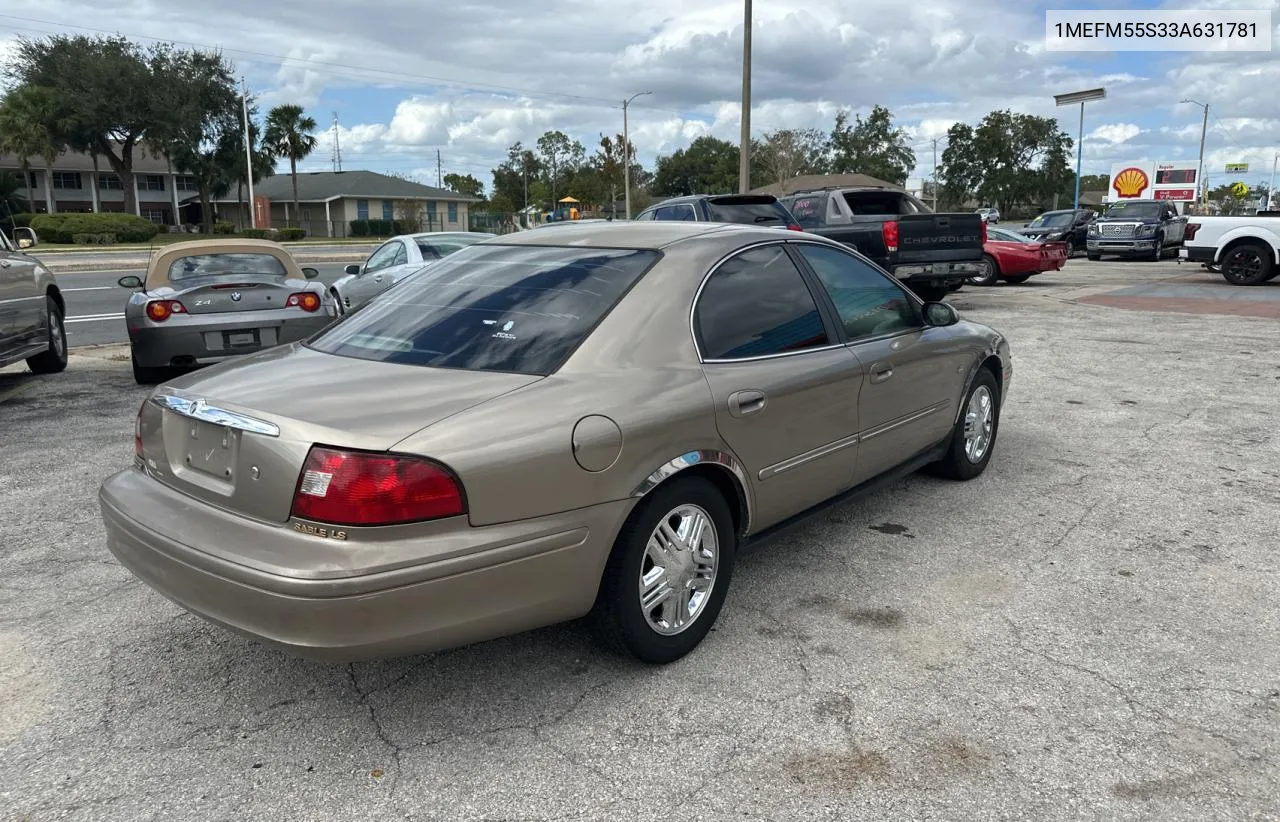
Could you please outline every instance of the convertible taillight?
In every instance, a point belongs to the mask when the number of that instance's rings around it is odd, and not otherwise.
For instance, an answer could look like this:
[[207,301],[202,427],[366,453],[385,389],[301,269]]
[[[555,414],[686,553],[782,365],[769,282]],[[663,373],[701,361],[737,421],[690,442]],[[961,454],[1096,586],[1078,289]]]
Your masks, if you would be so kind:
[[187,313],[185,308],[181,302],[174,300],[156,300],[148,303],[146,307],[146,314],[152,321],[161,322],[166,320],[173,314]]
[[379,526],[438,519],[467,513],[460,482],[443,466],[421,457],[350,451],[313,445],[303,467],[295,493],[291,516],[333,525]]
[[321,304],[319,296],[312,292],[301,292],[292,294],[287,298],[286,307],[298,307],[309,312],[313,312],[319,309]]
[[899,223],[895,220],[889,220],[882,224],[882,236],[885,248],[887,252],[897,252],[899,243]]
[[1184,235],[1184,240],[1194,240],[1195,236],[1202,226],[1198,223],[1188,223],[1185,228]]

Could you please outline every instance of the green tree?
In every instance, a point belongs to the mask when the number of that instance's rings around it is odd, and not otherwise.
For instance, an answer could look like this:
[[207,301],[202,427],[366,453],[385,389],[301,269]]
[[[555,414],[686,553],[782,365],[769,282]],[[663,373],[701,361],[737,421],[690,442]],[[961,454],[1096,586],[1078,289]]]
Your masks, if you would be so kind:
[[[19,173],[5,170],[0,172],[0,223],[5,222],[14,214],[29,212],[30,207],[29,200],[23,198],[20,192],[24,186]],[[29,176],[27,188],[29,187]]]
[[150,130],[163,126],[170,116],[157,90],[165,87],[164,73],[173,46],[158,44],[144,49],[121,36],[99,37],[56,35],[37,40],[21,39],[6,72],[11,83],[18,86],[41,86],[51,91],[58,112],[48,124],[59,142],[68,148],[105,158],[122,183],[126,212],[136,212],[133,167],[134,154]]
[[[535,153],[518,142],[508,148],[507,160],[492,170],[493,182],[493,196],[490,202],[510,203],[514,207],[510,210],[522,209],[529,204],[539,202],[531,195],[526,199],[526,185],[537,181],[543,170],[541,161]],[[494,210],[500,210],[495,204]]]
[[551,192],[552,208],[557,200],[558,189],[557,185],[562,176],[570,176],[580,168],[585,160],[585,149],[579,142],[570,138],[562,131],[547,131],[537,141],[537,150],[548,177],[547,181]]
[[484,198],[484,185],[473,176],[451,173],[443,175],[443,183],[445,187],[454,192],[482,199]]
[[282,104],[272,109],[265,119],[264,147],[275,157],[289,160],[294,204],[293,216],[296,222],[300,213],[297,178],[297,163],[308,156],[315,150],[318,141],[314,134],[317,124],[314,118],[306,115],[302,107],[294,104]]
[[790,178],[804,174],[823,174],[828,170],[828,136],[816,129],[780,129],[765,134],[757,152],[753,151],[753,166],[759,164],[769,183],[781,183]]
[[29,159],[36,156],[42,159],[47,173],[62,150],[62,143],[57,134],[57,102],[54,92],[46,87],[28,85],[15,88],[0,100],[0,150],[18,156],[26,188],[28,203],[34,203]]
[[1069,158],[1073,142],[1054,119],[1006,111],[990,112],[976,128],[962,123],[955,124],[948,132],[948,144],[941,159],[939,175],[942,191],[948,203],[954,205],[976,198],[982,205],[994,205],[1007,215],[1022,205],[1040,209],[1050,207],[1055,193],[1060,194],[1072,180]]
[[848,110],[843,109],[838,112],[829,140],[830,168],[831,173],[862,173],[902,186],[915,165],[915,154],[911,148],[905,130],[894,127],[891,112],[883,106],[875,105],[865,120],[857,114],[851,124]]
[[[738,192],[739,150],[736,144],[707,135],[695,138],[687,148],[677,150],[670,155],[658,158],[650,191],[655,196],[670,197],[701,193],[721,193]],[[758,168],[758,164],[752,164],[753,171]]]

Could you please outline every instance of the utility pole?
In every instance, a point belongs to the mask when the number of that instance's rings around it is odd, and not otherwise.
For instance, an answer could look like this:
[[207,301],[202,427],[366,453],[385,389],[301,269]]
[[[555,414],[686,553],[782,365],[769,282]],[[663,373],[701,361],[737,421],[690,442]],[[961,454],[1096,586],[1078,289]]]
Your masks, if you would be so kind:
[[933,158],[932,175],[933,179],[932,194],[932,207],[935,212],[937,211],[937,150],[938,138],[932,138]]
[[750,121],[751,87],[752,13],[752,0],[744,0],[744,19],[742,85],[740,147],[739,182],[739,194],[748,194],[750,183]]
[[1197,185],[1201,187],[1202,195],[1198,196],[1203,205],[1207,205],[1208,188],[1204,176],[1204,150],[1207,131],[1207,122],[1209,110],[1209,104],[1183,98],[1182,103],[1189,103],[1203,107],[1203,116],[1202,131],[1200,143],[1198,171],[1196,179]]
[[441,153],[439,149],[437,149],[437,186],[438,188],[442,187],[442,176]]
[[247,103],[247,91],[243,75],[241,81],[245,152],[246,156],[246,175],[248,183],[248,189],[250,209],[250,223],[252,228],[256,229],[256,206],[254,198],[252,154],[252,145]]
[[[626,219],[631,220],[631,210],[629,176],[631,153],[631,146],[629,138],[628,106],[637,97],[651,94],[651,91],[643,91],[633,95],[623,101],[624,133],[624,144],[622,148],[624,172],[624,195]],[[614,206],[611,201],[611,211]]]

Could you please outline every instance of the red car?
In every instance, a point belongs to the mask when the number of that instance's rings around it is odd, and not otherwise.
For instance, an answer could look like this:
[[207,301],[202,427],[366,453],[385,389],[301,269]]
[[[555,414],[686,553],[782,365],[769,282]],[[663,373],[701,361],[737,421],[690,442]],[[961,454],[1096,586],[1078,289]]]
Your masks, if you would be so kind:
[[1001,280],[1015,284],[1024,282],[1034,275],[1048,271],[1061,270],[1066,263],[1068,244],[1062,241],[1042,242],[1006,229],[990,226],[987,230],[987,240],[984,244],[984,273],[967,279],[970,284],[981,286],[994,285]]

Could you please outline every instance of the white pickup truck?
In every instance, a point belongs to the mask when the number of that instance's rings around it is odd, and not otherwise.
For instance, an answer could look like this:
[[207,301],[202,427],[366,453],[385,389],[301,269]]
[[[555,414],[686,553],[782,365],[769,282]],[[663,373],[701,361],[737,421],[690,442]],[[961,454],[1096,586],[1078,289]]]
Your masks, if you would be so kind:
[[1270,211],[1251,216],[1192,216],[1186,226],[1183,247],[1179,249],[1179,262],[1198,262],[1213,271],[1219,271],[1229,284],[1243,286],[1260,285],[1280,275],[1280,211]]

